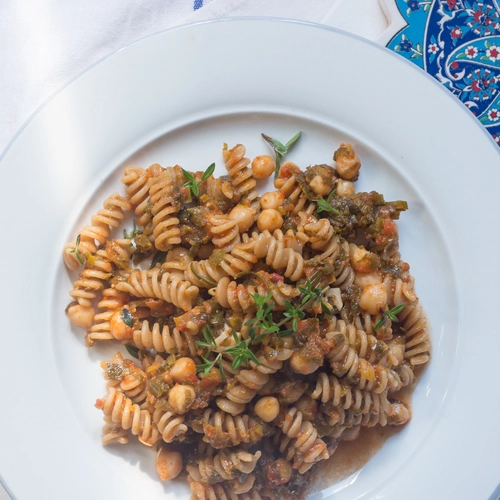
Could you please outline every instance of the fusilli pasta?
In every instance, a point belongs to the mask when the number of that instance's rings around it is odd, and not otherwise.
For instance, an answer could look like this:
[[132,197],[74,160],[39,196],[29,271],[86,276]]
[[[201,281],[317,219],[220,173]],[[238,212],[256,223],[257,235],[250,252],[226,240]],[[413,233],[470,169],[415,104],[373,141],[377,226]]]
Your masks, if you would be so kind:
[[[86,344],[90,347],[99,342],[122,342],[135,361],[119,353],[101,363],[107,383],[107,394],[95,404],[104,413],[103,444],[125,444],[135,435],[143,445],[157,447],[156,469],[164,481],[181,475],[189,482],[194,499],[225,500],[302,499],[316,465],[330,457],[341,442],[358,438],[362,427],[402,425],[411,419],[411,409],[401,389],[415,384],[419,369],[430,360],[430,328],[415,290],[409,267],[400,256],[396,220],[407,207],[403,201],[388,202],[376,191],[356,193],[354,184],[362,164],[351,146],[342,144],[334,155],[333,165],[319,164],[302,169],[288,160],[281,165],[272,191],[259,196],[255,180],[271,174],[276,165],[271,157],[260,155],[251,166],[244,145],[224,146],[221,156],[228,174],[215,179],[212,166],[204,172],[188,173],[179,166],[126,167],[122,180],[126,196],[114,193],[62,254],[67,267],[74,271],[83,266],[74,282],[67,314],[72,323],[87,330]],[[138,225],[121,239],[112,233],[133,209]]]

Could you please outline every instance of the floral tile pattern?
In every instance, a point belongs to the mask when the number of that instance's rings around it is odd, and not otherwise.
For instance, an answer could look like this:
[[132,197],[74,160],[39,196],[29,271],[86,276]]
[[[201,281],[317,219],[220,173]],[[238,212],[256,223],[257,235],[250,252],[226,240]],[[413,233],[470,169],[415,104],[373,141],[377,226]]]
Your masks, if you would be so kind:
[[395,0],[401,13],[408,25],[394,36],[386,46],[413,62],[433,76],[459,98],[484,125],[500,146],[500,0],[432,0],[428,1],[414,0]]

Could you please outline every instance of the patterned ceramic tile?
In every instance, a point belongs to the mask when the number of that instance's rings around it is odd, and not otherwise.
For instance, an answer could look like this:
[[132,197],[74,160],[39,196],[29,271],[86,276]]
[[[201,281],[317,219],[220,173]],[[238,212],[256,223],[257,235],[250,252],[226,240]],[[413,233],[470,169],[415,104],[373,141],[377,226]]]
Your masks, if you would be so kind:
[[387,46],[419,66],[433,76],[459,98],[484,125],[496,141],[500,145],[500,2],[496,0],[433,0],[429,1],[413,0],[395,0],[401,14],[407,22],[407,26],[398,32],[390,41]]

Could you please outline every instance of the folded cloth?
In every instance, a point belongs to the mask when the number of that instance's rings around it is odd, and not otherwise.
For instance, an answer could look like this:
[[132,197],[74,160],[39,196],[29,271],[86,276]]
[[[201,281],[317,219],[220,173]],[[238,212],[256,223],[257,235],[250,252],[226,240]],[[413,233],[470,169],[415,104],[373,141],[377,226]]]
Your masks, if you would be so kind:
[[127,45],[173,26],[212,19],[245,16],[265,16],[294,19],[325,24],[343,29],[374,40],[388,25],[377,0],[295,0],[183,0],[151,0],[145,3],[132,0],[88,0],[84,2],[77,0],[44,0],[2,0],[0,8],[0,91],[0,154],[31,114],[52,95],[81,73],[100,60]]

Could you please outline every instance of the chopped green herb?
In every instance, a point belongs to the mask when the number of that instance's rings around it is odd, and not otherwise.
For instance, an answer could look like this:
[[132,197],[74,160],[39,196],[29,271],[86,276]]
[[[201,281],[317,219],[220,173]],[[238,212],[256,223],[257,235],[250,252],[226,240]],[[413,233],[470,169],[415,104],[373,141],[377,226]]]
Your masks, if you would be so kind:
[[132,240],[136,235],[141,234],[142,234],[142,230],[140,230],[137,226],[135,219],[133,221],[133,229],[128,234],[126,230],[123,231],[124,237],[126,239],[130,239]]
[[139,359],[139,354],[138,356],[139,349],[131,344],[125,344],[125,347],[127,351],[129,354],[137,359]]
[[122,310],[121,317],[123,321],[128,327],[132,328],[134,324],[134,319],[132,315],[132,314],[128,308],[124,307]]
[[161,264],[165,262],[166,258],[167,252],[159,251],[154,254],[149,270],[150,269],[153,269],[156,265],[156,264],[160,263]]

